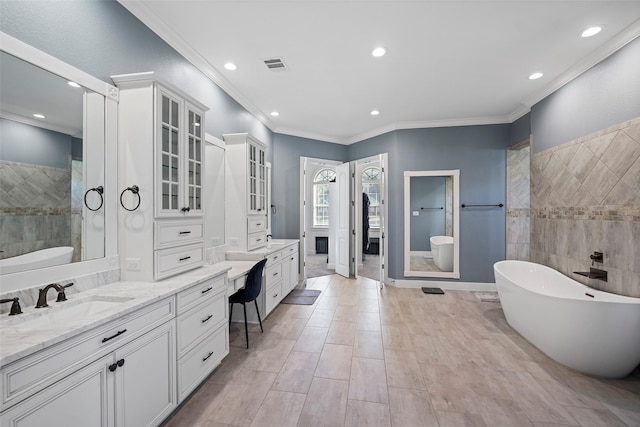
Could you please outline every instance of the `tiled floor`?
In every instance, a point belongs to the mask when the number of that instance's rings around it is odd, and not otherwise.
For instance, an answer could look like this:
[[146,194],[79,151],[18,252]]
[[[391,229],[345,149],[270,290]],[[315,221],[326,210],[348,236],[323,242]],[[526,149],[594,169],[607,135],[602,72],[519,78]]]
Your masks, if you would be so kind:
[[481,302],[472,292],[446,291],[446,295],[425,295],[418,289],[377,288],[376,282],[366,279],[350,280],[334,275],[309,279],[308,287],[323,290],[314,306],[280,305],[264,323],[264,335],[256,325],[250,334],[250,349],[246,351],[242,324],[233,324],[231,350],[221,365],[166,423],[166,427],[189,426],[215,427],[232,426],[391,426],[398,427],[421,426],[547,426],[640,426],[640,377],[637,373],[623,380],[600,380],[583,375],[557,364],[529,344],[507,325],[498,302]]

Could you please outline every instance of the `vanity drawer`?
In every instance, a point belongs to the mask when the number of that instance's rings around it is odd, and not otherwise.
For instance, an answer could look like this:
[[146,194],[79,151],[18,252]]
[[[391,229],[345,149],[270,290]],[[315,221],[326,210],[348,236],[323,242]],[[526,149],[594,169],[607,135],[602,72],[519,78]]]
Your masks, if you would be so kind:
[[1,372],[2,380],[2,399],[0,407],[1,411],[45,388],[97,358],[110,352],[156,327],[175,317],[175,299],[171,297],[145,308],[140,309],[121,318],[108,323],[21,359],[2,368]]
[[265,316],[273,310],[283,298],[282,291],[282,283],[281,281],[269,287],[268,287],[267,291],[265,295],[265,309],[266,311]]
[[269,268],[270,266],[274,266],[275,264],[280,262],[283,258],[283,252],[284,251],[280,250],[279,251],[271,253],[271,254],[267,256],[267,262],[266,267]]
[[193,390],[205,379],[228,353],[228,329],[225,324],[213,333],[178,361],[178,403],[182,402],[189,394]]
[[178,330],[177,337],[178,358],[185,353],[203,337],[221,325],[225,325],[228,319],[226,294],[223,290],[204,303],[177,317],[177,326]]
[[248,223],[248,232],[249,234],[266,230],[266,221],[267,223],[266,217],[262,216],[253,216],[255,217],[250,217],[247,219]]
[[198,244],[184,246],[176,248],[164,249],[158,250],[154,252],[155,279],[159,280],[203,265],[204,253],[204,246],[202,242]]
[[182,245],[191,243],[195,243],[203,241],[204,231],[204,225],[202,221],[189,221],[182,220],[178,221],[155,221],[155,236],[154,241],[155,245],[155,249],[160,249]]
[[297,243],[292,245],[282,250],[284,256],[288,256],[293,255],[293,254],[298,252],[298,247]]
[[265,274],[265,285],[268,289],[270,287],[275,283],[281,280],[283,275],[282,268],[282,263],[277,263],[271,266],[267,263],[267,267]]
[[248,234],[247,241],[247,247],[249,251],[266,246],[266,232],[258,232],[254,233]]
[[226,277],[225,275],[221,275],[205,281],[187,289],[177,294],[177,311],[178,315],[184,313],[191,308],[213,297],[221,290],[225,288]]

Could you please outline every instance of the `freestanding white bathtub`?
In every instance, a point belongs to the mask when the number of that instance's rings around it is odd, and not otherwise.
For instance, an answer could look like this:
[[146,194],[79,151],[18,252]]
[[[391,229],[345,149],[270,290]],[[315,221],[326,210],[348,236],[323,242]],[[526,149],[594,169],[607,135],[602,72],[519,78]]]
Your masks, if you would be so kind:
[[453,247],[454,241],[452,236],[432,236],[430,239],[431,251],[434,262],[441,271],[448,272],[453,272]]
[[7,274],[64,264],[70,263],[72,259],[74,247],[56,247],[36,251],[22,255],[0,260],[0,274]]
[[509,260],[494,263],[494,272],[501,305],[508,323],[526,339],[551,358],[564,365],[587,374],[610,378],[622,378],[632,372],[640,363],[640,298],[625,297],[593,289],[579,283],[551,268],[530,262]]

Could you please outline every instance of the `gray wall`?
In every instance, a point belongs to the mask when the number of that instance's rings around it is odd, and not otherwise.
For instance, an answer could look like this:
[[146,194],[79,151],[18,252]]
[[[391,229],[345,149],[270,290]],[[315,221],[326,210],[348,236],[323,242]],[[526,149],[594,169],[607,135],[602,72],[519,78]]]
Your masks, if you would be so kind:
[[[403,171],[408,170],[439,170],[460,169],[460,202],[470,204],[505,203],[506,163],[505,153],[510,139],[510,125],[476,126],[399,130],[364,141],[349,146],[349,161],[381,153],[388,152],[388,224],[387,231],[389,250],[388,254],[389,276],[398,279],[403,278],[404,224],[403,210],[404,196]],[[461,209],[460,214],[460,280],[471,282],[493,282],[493,263],[505,257],[505,209],[490,208],[486,209]]]
[[510,127],[510,146],[515,145],[529,139],[531,132],[531,120],[530,113],[528,113],[523,116],[512,123]]
[[272,215],[272,232],[275,237],[297,239],[300,235],[300,157],[308,157],[329,160],[334,160],[343,162],[347,161],[347,146],[309,139],[279,134],[275,134],[273,144],[272,183],[272,204],[276,206],[276,213]]
[[[429,238],[438,235],[445,235],[445,212],[444,208],[446,199],[445,177],[427,176],[429,177],[410,177],[410,207],[412,214],[410,221],[411,232],[410,237],[410,251],[431,251]],[[413,211],[417,211],[419,216],[413,216]],[[442,207],[444,209],[429,209]],[[428,208],[423,211],[419,208]]]
[[[6,33],[111,84],[110,76],[119,74],[154,71],[161,77],[202,102],[210,108],[206,116],[206,131],[220,139],[223,133],[249,132],[270,146],[273,133],[159,37],[117,2],[112,0],[104,1],[34,1],[0,1],[0,28]],[[271,151],[267,150],[267,158],[271,160]]]
[[531,127],[533,138],[533,152],[537,153],[575,139],[640,116],[640,38],[638,38],[541,101],[531,108]]
[[72,153],[72,142],[75,138],[68,135],[13,121],[0,118],[0,160],[66,169],[70,169],[70,157]]

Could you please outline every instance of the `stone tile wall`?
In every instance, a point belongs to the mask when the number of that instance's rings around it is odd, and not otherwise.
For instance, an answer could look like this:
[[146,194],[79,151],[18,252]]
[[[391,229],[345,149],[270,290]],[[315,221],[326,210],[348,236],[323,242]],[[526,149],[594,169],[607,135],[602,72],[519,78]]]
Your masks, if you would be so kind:
[[530,146],[528,141],[524,144],[520,144],[507,150],[507,189],[506,212],[506,259],[511,259],[528,261],[530,248]]
[[41,249],[58,246],[69,246],[71,242],[71,192],[71,171],[69,170],[12,162],[0,161],[0,252],[0,258],[5,258]]
[[[549,266],[578,281],[592,287],[621,295],[640,297],[640,117],[533,155],[531,163],[531,260]],[[594,266],[608,271],[608,282],[588,278],[574,274],[573,271],[588,271],[592,263],[589,257],[594,251],[604,252],[604,262]]]

